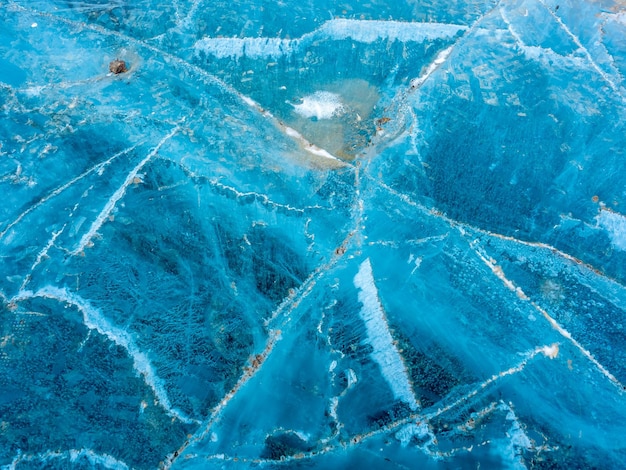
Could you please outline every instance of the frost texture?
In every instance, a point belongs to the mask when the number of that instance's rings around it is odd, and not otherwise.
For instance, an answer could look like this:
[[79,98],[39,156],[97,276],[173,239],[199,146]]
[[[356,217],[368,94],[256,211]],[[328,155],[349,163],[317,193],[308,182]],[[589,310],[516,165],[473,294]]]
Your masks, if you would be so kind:
[[[626,307],[625,137],[626,17],[623,2],[523,0],[342,2],[338,1],[224,2],[204,0],[136,1],[11,0],[0,3],[0,269],[0,468],[206,469],[289,468],[620,468],[625,461]],[[123,60],[127,70],[112,68],[110,62]]]

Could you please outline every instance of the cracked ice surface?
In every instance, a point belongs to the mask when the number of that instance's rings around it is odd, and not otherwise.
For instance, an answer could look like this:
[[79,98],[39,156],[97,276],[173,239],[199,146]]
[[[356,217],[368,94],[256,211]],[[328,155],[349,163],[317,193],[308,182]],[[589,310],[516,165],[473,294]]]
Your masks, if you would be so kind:
[[[0,467],[5,468],[300,468],[615,468],[623,466],[626,407],[626,284],[625,135],[626,13],[623,2],[524,0],[498,1],[241,1],[136,1],[11,0],[0,3],[0,301]],[[127,62],[128,72],[112,75],[107,64],[117,58]]]

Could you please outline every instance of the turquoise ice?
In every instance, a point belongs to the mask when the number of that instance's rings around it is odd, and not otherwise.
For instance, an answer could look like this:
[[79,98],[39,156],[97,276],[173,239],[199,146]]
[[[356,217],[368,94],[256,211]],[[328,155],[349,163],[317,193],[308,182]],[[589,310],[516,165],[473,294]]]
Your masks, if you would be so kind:
[[[622,468],[626,461],[626,208],[626,87],[626,9],[618,0],[294,1],[0,0],[0,468],[17,470],[35,468],[181,469],[316,468]],[[108,67],[113,60],[123,60],[127,70],[116,75]]]

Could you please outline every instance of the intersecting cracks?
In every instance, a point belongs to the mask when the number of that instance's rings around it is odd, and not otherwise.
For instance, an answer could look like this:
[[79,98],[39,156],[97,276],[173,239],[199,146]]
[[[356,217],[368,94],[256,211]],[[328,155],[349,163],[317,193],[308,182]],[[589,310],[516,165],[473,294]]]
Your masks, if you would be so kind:
[[593,58],[590,52],[582,43],[579,37],[575,35],[563,21],[556,11],[546,5],[546,3],[542,0],[538,0],[539,4],[543,6],[546,11],[551,15],[563,30],[579,48],[583,53],[590,65],[619,97],[623,103],[626,102],[623,90],[623,87],[618,86],[598,64]]
[[419,212],[424,215],[442,220],[452,228],[457,228],[462,235],[469,236],[471,232],[529,247],[536,248],[548,251],[560,258],[577,265],[592,274],[601,278],[612,285],[619,288],[623,288],[622,284],[599,269],[592,265],[549,244],[542,242],[537,242],[524,240],[507,235],[503,235],[450,218],[446,214],[435,207],[429,207],[413,200],[408,196],[395,190],[380,180],[369,175],[366,176],[379,187]]
[[231,86],[205,70],[176,55],[167,52],[146,42],[106,28],[102,26],[71,20],[48,13],[29,9],[11,2],[12,11],[27,12],[55,22],[59,22],[77,29],[83,29],[93,31],[106,36],[113,37],[154,53],[169,63],[174,64],[186,71],[200,78],[206,83],[216,87],[227,94],[236,98],[254,112],[268,120],[272,125],[287,137],[295,142],[307,152],[331,166],[350,166],[350,164],[339,159],[308,141],[305,137],[295,130],[287,126],[271,113],[249,97],[241,93]]
[[470,246],[479,258],[493,273],[510,290],[515,293],[518,298],[523,301],[528,301],[533,308],[549,323],[551,327],[572,344],[587,359],[597,368],[599,372],[603,375],[617,388],[620,393],[626,392],[626,387],[609,371],[580,343],[542,307],[526,295],[520,287],[515,285],[511,280],[507,278],[503,270],[494,259],[485,254],[479,247],[477,247],[475,242],[471,242]]
[[[408,425],[428,426],[429,422],[451,411],[467,404],[479,394],[507,377],[515,375],[523,371],[528,364],[539,355],[552,360],[558,353],[558,344],[540,346],[522,353],[523,359],[516,364],[494,375],[477,385],[469,392],[434,411],[426,413],[415,412],[405,417],[382,426],[377,429],[351,436],[348,440],[339,440],[334,438],[323,441],[323,445],[314,450],[283,457],[279,460],[256,458],[249,459],[221,454],[206,456],[202,457],[207,460],[228,461],[236,461],[244,463],[265,464],[287,464],[297,461],[312,459],[330,453],[347,450],[358,446],[375,438],[395,432]],[[438,443],[432,435],[430,440],[424,445],[419,448],[431,457],[438,459],[445,459],[459,452],[471,452],[472,448],[464,447],[445,452],[430,449],[429,445]],[[491,412],[498,406],[511,407],[502,403],[485,409],[477,414],[474,419],[479,419]],[[466,431],[476,423],[465,422]],[[478,445],[487,445],[487,441]],[[190,458],[199,457],[190,454]]]
[[109,199],[106,204],[89,229],[82,237],[77,247],[70,251],[72,255],[84,254],[84,249],[92,244],[92,240],[101,227],[110,216],[118,201],[123,198],[128,187],[135,182],[139,172],[158,152],[164,144],[180,131],[180,125],[186,118],[182,118],[179,124],[171,130],[168,134],[161,139],[148,155],[129,172],[124,182],[118,189]]
[[131,152],[141,144],[141,141],[115,154],[106,160],[95,165],[76,177],[72,179],[63,185],[50,192],[35,203],[31,205],[6,226],[0,233],[0,240],[16,225],[26,216],[50,200],[64,192],[64,191],[83,179],[93,173],[101,174],[106,168],[110,164],[117,159]]
[[[254,191],[242,191],[234,186],[229,185],[222,182],[223,177],[212,177],[196,173],[185,164],[186,157],[183,157],[179,162],[175,162],[184,173],[186,178],[197,185],[207,184],[218,194],[227,198],[236,200],[243,204],[259,204],[271,210],[275,210],[280,213],[300,217],[318,211],[332,211],[333,207],[326,207],[318,204],[314,205],[296,206],[286,203],[277,202],[272,199],[266,194]],[[163,186],[158,188],[159,191],[170,189],[187,183],[183,180],[168,186]],[[308,219],[305,228],[305,237],[312,241],[315,235],[306,232],[311,219]],[[168,161],[173,161],[170,159],[159,155],[157,158],[164,159]]]
[[291,328],[304,313],[304,309],[299,309],[301,302],[306,299],[313,290],[318,282],[331,270],[345,254],[353,243],[359,244],[358,235],[361,229],[363,216],[363,204],[360,198],[360,176],[358,161],[355,167],[355,178],[354,182],[356,201],[352,209],[351,229],[339,246],[335,248],[327,261],[316,268],[299,287],[290,290],[289,294],[263,323],[268,332],[268,338],[262,351],[250,357],[248,365],[237,382],[233,387],[212,410],[210,415],[197,432],[183,443],[179,449],[168,455],[161,468],[168,469],[190,445],[203,441],[209,436],[212,428],[220,419],[225,409],[233,398],[261,369],[267,359],[271,354],[283,335],[288,334]]
[[[341,245],[336,247],[329,260],[312,272],[310,276],[281,303],[266,322],[269,333],[265,348],[251,357],[248,366],[236,384],[212,411],[210,416],[197,433],[184,443],[182,447],[169,457],[164,467],[168,468],[189,445],[205,439],[213,425],[218,421],[230,401],[247,382],[260,370],[278,342],[301,312],[297,311],[300,304],[312,291],[320,279],[333,268],[358,237],[362,226],[363,211],[363,203],[360,197],[360,181],[358,163],[355,167],[355,187],[357,198],[353,211],[352,229],[347,235]],[[392,432],[409,423],[428,421],[448,411],[465,403],[486,388],[505,377],[521,372],[530,360],[541,354],[550,358],[559,352],[553,345],[538,348],[528,353],[523,361],[516,365],[495,375],[479,385],[472,391],[444,408],[428,414],[414,413],[408,417],[389,424],[380,429],[352,437],[350,441],[335,443],[331,442],[338,436],[337,432],[324,441],[322,449],[285,458],[285,462],[303,458],[309,458],[328,452],[352,447],[382,434]],[[82,24],[41,13],[59,21],[115,36],[133,42],[176,62],[213,83],[218,81],[201,69],[145,43],[97,26]],[[124,195],[125,184],[113,199],[112,204],[105,207],[79,245],[80,251],[89,243],[117,202]],[[242,193],[215,180],[211,182],[220,190],[234,195],[238,198],[252,197],[269,206],[279,207],[265,195],[254,193]],[[435,210],[427,208],[412,202],[407,196],[396,194],[403,200],[427,214],[441,218],[454,227],[464,227],[461,223],[451,220]],[[175,128],[129,175],[130,181],[140,169],[158,151],[158,147],[179,130]],[[255,110],[257,105],[219,81],[219,85],[231,91]],[[340,397],[334,397],[331,401],[331,415],[336,408],[335,401]],[[435,60],[435,69],[448,59],[451,49],[439,64]],[[57,190],[60,192],[75,182],[73,180]],[[304,210],[282,205],[288,211],[297,211]],[[51,241],[47,246],[52,246],[59,232],[55,232]],[[412,83],[417,90],[425,80]],[[19,222],[27,214],[23,214],[11,226]],[[262,115],[271,118],[261,110],[257,109]],[[0,239],[6,232],[7,228],[0,235]],[[221,457],[212,456],[215,460]],[[39,206],[46,201],[41,200]]]
[[472,234],[477,232],[493,237],[513,242],[519,244],[548,250],[563,259],[576,264],[602,278],[614,284],[620,285],[597,269],[568,254],[561,251],[556,248],[544,243],[523,241],[515,238],[498,234],[463,223],[450,218],[441,212],[433,208],[429,208],[411,200],[408,196],[399,193],[383,183],[372,178],[379,186],[420,212],[426,215],[436,217],[459,231],[460,235],[467,240],[471,249],[486,266],[492,271],[493,275],[501,281],[505,287],[515,294],[520,300],[528,302],[548,323],[558,333],[578,350],[613,385],[622,393],[626,391],[626,387],[607,369],[580,343],[542,307],[528,296],[521,288],[508,279],[502,269],[495,260],[481,250]]
[[[408,114],[413,122],[412,127],[417,127],[417,118],[411,108],[407,103],[410,97],[421,89],[424,84],[429,81],[433,74],[448,62],[454,50],[469,36],[479,27],[483,20],[490,16],[501,4],[503,0],[499,0],[494,6],[480,16],[448,47],[440,51],[433,60],[423,71],[420,76],[413,78],[410,82],[408,89],[404,88],[400,90],[385,109],[384,114],[402,116]],[[406,124],[400,124],[395,131],[389,134],[385,133],[377,135],[379,141],[374,144],[378,144],[391,141],[402,133],[407,131]],[[414,147],[416,142],[412,136]]]
[[[610,88],[620,98],[622,102],[626,101],[624,94],[624,88],[615,83],[608,73],[595,61],[588,49],[584,46],[580,40],[563,21],[558,14],[558,10],[549,7],[544,1],[540,0],[538,3],[543,7],[578,48],[575,54],[570,54],[566,56],[559,56],[573,62],[570,67],[583,67],[586,61],[589,66]],[[541,48],[540,46],[530,46],[526,45],[520,35],[514,28],[512,23],[507,16],[504,9],[500,8],[500,14],[502,18],[507,25],[509,32],[517,44],[524,49],[541,49],[543,53],[552,54],[557,54],[553,50]],[[617,76],[622,83],[623,78],[616,67],[613,66],[613,75]],[[609,54],[611,63],[615,62],[614,57]],[[580,52],[584,57],[584,59],[580,57]]]

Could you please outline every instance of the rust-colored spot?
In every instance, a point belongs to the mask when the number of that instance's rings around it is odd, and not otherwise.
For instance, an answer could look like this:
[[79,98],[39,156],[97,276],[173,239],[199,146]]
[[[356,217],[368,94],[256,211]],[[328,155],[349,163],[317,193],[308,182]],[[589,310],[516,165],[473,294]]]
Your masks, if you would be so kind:
[[595,194],[592,198],[592,200],[594,203],[598,203],[599,201],[599,197],[596,195]]
[[109,71],[114,74],[119,74],[127,72],[128,69],[127,69],[125,61],[117,59],[114,60],[109,63]]

